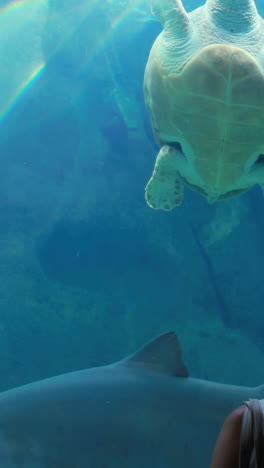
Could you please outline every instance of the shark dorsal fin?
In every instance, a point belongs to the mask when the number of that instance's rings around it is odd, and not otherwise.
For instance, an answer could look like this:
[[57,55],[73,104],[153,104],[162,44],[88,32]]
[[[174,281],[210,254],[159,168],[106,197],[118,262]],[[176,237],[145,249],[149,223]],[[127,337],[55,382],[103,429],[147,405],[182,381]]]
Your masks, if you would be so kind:
[[182,360],[182,355],[180,346],[176,334],[173,332],[168,332],[159,336],[145,345],[135,353],[124,360],[123,362],[130,365],[134,365],[159,373],[173,376],[184,377],[188,377],[188,372]]

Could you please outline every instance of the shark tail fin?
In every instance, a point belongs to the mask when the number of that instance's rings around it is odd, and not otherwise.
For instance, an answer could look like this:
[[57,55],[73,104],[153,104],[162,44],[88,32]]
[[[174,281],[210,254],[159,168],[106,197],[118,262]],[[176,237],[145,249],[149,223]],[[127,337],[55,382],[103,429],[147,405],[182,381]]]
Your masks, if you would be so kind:
[[188,377],[188,372],[182,360],[182,355],[180,345],[177,336],[174,332],[168,332],[159,336],[148,343],[132,355],[122,361],[123,364],[137,366],[162,374],[181,377]]

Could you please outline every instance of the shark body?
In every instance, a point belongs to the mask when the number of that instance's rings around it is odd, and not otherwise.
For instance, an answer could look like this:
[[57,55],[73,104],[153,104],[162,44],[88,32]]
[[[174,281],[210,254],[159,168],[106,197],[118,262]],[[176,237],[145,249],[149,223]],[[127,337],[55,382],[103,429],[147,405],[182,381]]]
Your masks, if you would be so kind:
[[248,398],[264,398],[264,386],[253,388],[225,385],[203,380],[190,378],[182,361],[180,348],[176,335],[172,332],[168,332],[155,339],[135,354],[115,364],[71,373],[51,378],[3,392],[0,396],[0,466],[4,468],[203,468],[209,465],[214,443],[224,419],[229,412]]

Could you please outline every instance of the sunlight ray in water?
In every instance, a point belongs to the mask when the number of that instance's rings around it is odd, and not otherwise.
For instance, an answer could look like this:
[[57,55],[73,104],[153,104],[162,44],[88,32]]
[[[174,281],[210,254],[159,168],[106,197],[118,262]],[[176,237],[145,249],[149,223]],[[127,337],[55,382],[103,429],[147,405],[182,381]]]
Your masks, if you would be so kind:
[[[72,12],[72,22],[66,20],[65,23],[68,26],[65,28],[65,32],[60,31],[61,35],[60,39],[56,43],[55,47],[50,51],[49,58],[68,41],[69,41],[81,25],[85,22],[96,6],[100,4],[101,0],[90,0],[87,2],[83,1],[83,2],[69,10],[67,13],[68,16]],[[63,19],[61,16],[61,12],[55,12],[48,20],[54,24],[49,27],[56,29],[60,23],[60,29],[64,30],[63,29]]]
[[26,3],[28,3],[27,0],[11,0],[10,2],[5,5],[1,7],[0,8],[0,14],[7,12],[13,9],[17,9],[22,7],[25,6]]
[[0,85],[2,92],[0,96],[0,122],[4,119],[15,106],[20,99],[41,74],[46,65],[43,58],[41,47],[41,32],[47,18],[48,10],[48,0],[18,0],[8,2],[8,3],[0,8],[0,54],[1,60],[0,81]]
[[47,5],[48,0],[11,0],[5,5],[0,7],[0,23],[6,22],[10,23],[17,19],[20,23],[22,18],[21,14],[26,14],[26,20],[30,19],[37,10],[39,10]]
[[137,11],[138,17],[140,18],[138,21],[141,28],[143,24],[143,20],[145,21],[147,17],[147,12],[139,8],[143,1],[141,0],[128,0],[123,6],[118,9],[111,22],[108,29],[98,40],[96,45],[86,53],[86,59],[83,65],[84,67],[88,65],[88,63],[92,61],[103,49],[107,44],[111,37],[112,33],[116,31],[129,16],[133,11],[133,10]]
[[[4,43],[9,38],[14,41],[11,35],[15,36],[18,31],[22,31],[27,27],[30,22],[34,21],[34,15],[42,14],[42,10],[48,9],[48,0],[13,0],[0,8],[0,27],[2,24],[5,28],[1,35]],[[109,0],[105,7],[111,9],[111,17],[108,28],[99,35],[93,47],[87,48],[85,58],[82,67],[87,66],[105,47],[111,36],[126,19],[128,19],[131,13],[136,12],[139,18],[139,25],[143,24],[146,18],[146,12],[140,8],[143,2],[142,0],[129,0],[125,2],[113,2]],[[21,98],[37,79],[45,69],[46,65],[41,57],[38,61],[34,60],[32,67],[27,70],[27,77],[24,70],[19,81],[18,79],[9,96],[7,96],[0,105],[0,122],[7,116]],[[95,8],[100,6],[101,0],[90,0],[88,3],[82,2],[71,10],[76,19],[70,25],[67,21],[65,32],[56,43],[55,47],[50,52],[47,61],[68,41],[70,40],[78,28],[84,23]],[[55,28],[59,21],[61,21],[60,15],[56,13],[48,19],[53,22]],[[0,48],[0,56],[5,52],[4,47]],[[6,73],[13,73],[12,67]],[[13,49],[18,45],[16,41]]]
[[115,18],[112,23],[112,30],[114,30],[118,28],[121,24],[133,11],[137,12],[137,13],[139,20],[145,20],[147,15],[147,12],[143,10],[145,9],[138,8],[142,5],[143,1],[141,0],[128,0],[124,6],[123,6],[122,10]]
[[20,99],[33,84],[42,73],[46,67],[46,63],[42,61],[36,68],[24,82],[15,90],[12,98],[6,105],[6,107],[1,109],[0,120],[0,122],[6,117],[15,106]]

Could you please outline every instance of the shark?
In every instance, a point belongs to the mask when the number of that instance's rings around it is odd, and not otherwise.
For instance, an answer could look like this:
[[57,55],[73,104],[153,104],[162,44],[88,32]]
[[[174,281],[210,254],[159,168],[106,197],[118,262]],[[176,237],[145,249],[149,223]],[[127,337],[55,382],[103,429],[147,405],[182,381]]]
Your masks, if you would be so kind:
[[175,332],[166,332],[148,343],[132,355],[114,364],[77,371],[45,379],[2,392],[0,396],[0,467],[5,468],[204,468],[209,465],[216,438],[223,422],[228,413],[249,398],[264,398],[264,386],[252,387],[234,386],[190,377],[183,361],[179,341]]

